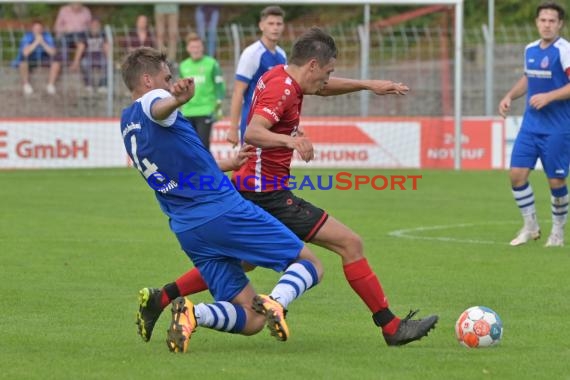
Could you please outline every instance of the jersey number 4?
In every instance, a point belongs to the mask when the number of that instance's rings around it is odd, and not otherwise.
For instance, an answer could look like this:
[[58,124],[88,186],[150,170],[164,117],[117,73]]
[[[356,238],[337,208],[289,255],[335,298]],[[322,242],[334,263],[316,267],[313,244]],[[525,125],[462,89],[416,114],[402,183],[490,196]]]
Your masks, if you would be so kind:
[[137,154],[137,144],[136,137],[133,133],[130,140],[131,144],[131,152],[133,159],[134,164],[137,169],[141,172],[146,179],[148,179],[152,175],[158,171],[158,166],[150,161],[146,158],[142,158],[142,165]]

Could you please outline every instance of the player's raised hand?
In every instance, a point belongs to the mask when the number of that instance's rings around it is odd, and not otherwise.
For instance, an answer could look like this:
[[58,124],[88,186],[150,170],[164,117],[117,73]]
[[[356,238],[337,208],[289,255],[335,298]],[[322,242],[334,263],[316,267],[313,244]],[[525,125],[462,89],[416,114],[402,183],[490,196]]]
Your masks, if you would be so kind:
[[370,86],[370,90],[377,95],[389,95],[387,94],[403,95],[407,94],[409,90],[408,86],[404,84],[399,82],[395,82],[388,80],[372,80]]
[[194,95],[195,91],[195,84],[193,78],[184,78],[178,80],[173,84],[171,85],[170,92],[177,101],[181,104],[188,102]]

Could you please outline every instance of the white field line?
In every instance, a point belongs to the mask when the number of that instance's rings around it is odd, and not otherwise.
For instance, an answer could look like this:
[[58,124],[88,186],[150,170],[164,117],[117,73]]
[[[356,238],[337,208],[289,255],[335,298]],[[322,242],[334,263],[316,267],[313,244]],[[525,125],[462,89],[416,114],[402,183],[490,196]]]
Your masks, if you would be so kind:
[[448,236],[433,237],[431,236],[423,236],[416,234],[422,232],[431,231],[457,229],[461,229],[484,225],[496,225],[517,224],[521,224],[521,221],[513,222],[504,221],[500,222],[468,223],[451,224],[447,225],[423,226],[406,229],[401,229],[389,232],[388,235],[393,237],[420,240],[427,240],[447,242],[452,242],[476,244],[492,244],[505,245],[509,244],[509,240],[510,236],[505,236],[505,241],[483,240],[479,239],[459,238]]

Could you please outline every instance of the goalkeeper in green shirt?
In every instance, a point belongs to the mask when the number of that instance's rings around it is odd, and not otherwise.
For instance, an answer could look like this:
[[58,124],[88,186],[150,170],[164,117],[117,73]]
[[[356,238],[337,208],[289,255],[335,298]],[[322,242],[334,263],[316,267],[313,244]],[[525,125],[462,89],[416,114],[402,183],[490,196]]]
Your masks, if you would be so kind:
[[186,47],[189,57],[180,63],[179,70],[181,78],[186,78],[193,77],[195,85],[195,93],[191,100],[179,108],[182,113],[192,124],[196,130],[205,147],[209,150],[212,125],[221,114],[222,100],[224,99],[226,90],[223,75],[219,64],[215,58],[204,55],[204,44],[200,37],[195,33],[190,33],[186,39]]

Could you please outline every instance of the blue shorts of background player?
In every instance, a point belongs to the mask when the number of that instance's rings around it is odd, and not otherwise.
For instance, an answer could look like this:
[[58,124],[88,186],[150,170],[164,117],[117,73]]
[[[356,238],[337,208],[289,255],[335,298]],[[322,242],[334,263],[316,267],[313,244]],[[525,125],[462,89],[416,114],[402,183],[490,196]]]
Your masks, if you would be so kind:
[[526,131],[521,129],[515,141],[511,157],[510,168],[527,168],[534,169],[538,158],[540,158],[546,174],[547,178],[566,178],[568,175],[568,170],[570,166],[570,134],[539,134]]
[[[282,272],[299,258],[299,253],[305,244],[281,223],[262,209],[247,201],[240,203],[230,211],[194,229],[176,234],[182,248],[197,267],[216,301],[231,301],[242,291],[249,282],[242,266],[242,261],[257,266],[272,269],[278,272]],[[318,282],[316,271],[313,275],[314,282]],[[306,268],[314,268],[309,264]]]

